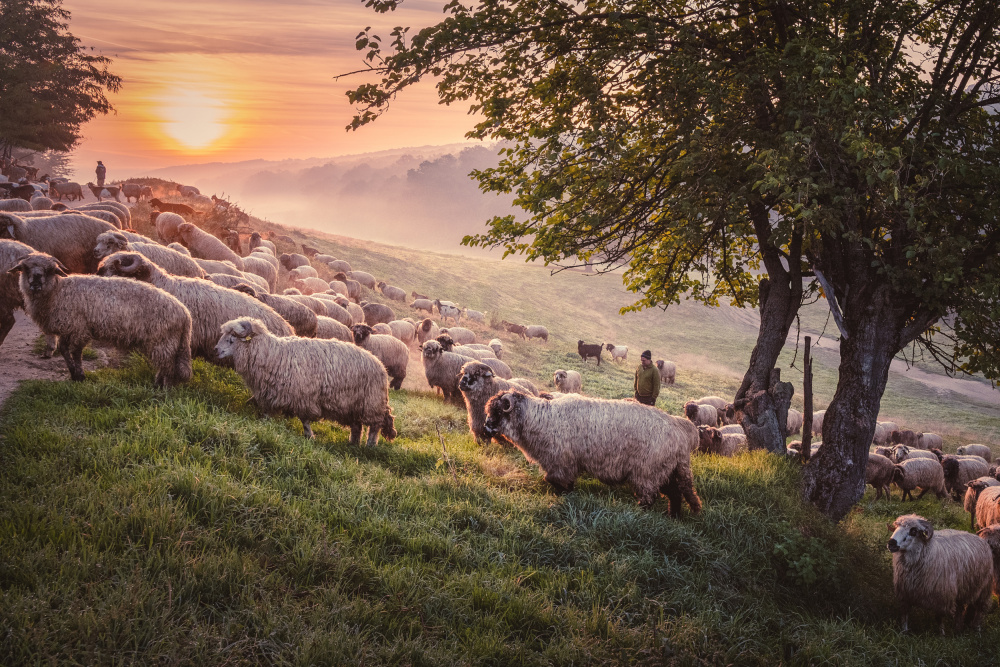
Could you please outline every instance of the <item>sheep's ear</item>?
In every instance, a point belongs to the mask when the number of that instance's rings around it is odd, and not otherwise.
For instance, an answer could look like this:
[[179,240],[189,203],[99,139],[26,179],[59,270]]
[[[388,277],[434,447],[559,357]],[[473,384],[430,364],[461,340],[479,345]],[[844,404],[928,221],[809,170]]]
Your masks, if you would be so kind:
[[58,275],[65,277],[69,276],[69,269],[58,260],[55,260],[56,267],[54,272]]
[[24,266],[23,261],[15,265],[6,272],[10,274],[15,275],[19,273],[24,270]]
[[895,524],[892,522],[886,522],[886,527],[889,533],[890,533],[894,532],[895,528]]

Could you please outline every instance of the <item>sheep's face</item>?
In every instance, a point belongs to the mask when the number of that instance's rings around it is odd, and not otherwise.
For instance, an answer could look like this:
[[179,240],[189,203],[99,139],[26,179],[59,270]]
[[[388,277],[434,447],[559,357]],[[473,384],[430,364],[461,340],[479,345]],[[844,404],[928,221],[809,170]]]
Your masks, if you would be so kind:
[[526,398],[517,392],[509,391],[493,397],[486,406],[487,418],[483,430],[488,437],[497,437],[503,435],[511,420],[517,413],[519,405]]
[[699,443],[698,447],[699,451],[706,453],[718,451],[722,444],[722,436],[719,430],[715,427],[699,426]]
[[932,538],[934,530],[931,522],[920,516],[911,514],[900,517],[892,524],[893,532],[887,544],[888,551],[894,553],[919,550]]
[[565,382],[568,376],[567,372],[562,370],[554,372],[553,381],[556,386],[561,388]]
[[97,237],[97,242],[94,249],[94,255],[96,259],[101,259],[115,252],[128,250],[128,239],[123,235],[116,232],[104,232]]
[[59,277],[66,277],[69,273],[62,264],[52,256],[42,253],[31,253],[23,258],[19,263],[9,270],[10,274],[20,273],[20,287],[23,293],[39,294],[55,284]]
[[97,272],[99,276],[110,277],[123,277],[135,279],[144,282],[150,282],[152,278],[152,268],[142,255],[132,252],[115,252],[104,259],[99,266]]
[[607,343],[605,347],[608,352],[612,351],[616,348],[615,347],[613,344],[609,343]]
[[453,339],[447,334],[441,334],[435,339],[441,346],[444,351],[452,351],[455,343]]
[[440,358],[444,351],[441,346],[437,341],[427,341],[422,346],[422,355],[425,363],[434,361]]
[[216,352],[219,359],[223,359],[233,356],[241,346],[250,343],[259,332],[250,318],[242,318],[226,322],[221,328],[221,336],[216,346]]
[[689,402],[684,405],[685,414],[689,420],[696,421],[699,412],[698,405],[692,402]]
[[369,338],[373,331],[372,328],[364,324],[360,324],[352,326],[352,331],[355,344],[361,346]]
[[468,392],[472,392],[492,386],[492,382],[494,375],[493,371],[486,364],[470,363],[463,368],[463,372],[459,381],[459,388],[463,391]]

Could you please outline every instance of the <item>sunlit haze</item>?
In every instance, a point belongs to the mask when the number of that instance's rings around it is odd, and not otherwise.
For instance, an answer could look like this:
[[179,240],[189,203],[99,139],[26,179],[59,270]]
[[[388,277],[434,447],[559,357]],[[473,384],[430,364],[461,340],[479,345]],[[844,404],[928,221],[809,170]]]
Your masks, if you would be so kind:
[[371,25],[385,37],[394,25],[412,26],[414,30],[440,20],[443,1],[408,0],[395,14],[377,15],[360,0],[265,2],[258,0],[173,1],[67,0],[63,6],[72,13],[69,28],[85,45],[114,60],[111,70],[123,78],[122,91],[109,97],[117,113],[99,118],[84,126],[84,139],[73,158],[78,178],[92,180],[92,165],[100,158],[108,167],[108,179],[142,175],[147,171],[171,165],[256,159],[275,160],[355,154],[408,146],[460,143],[473,122],[464,108],[438,105],[433,85],[425,84],[403,94],[386,117],[356,132],[344,131],[354,112],[344,92],[374,78],[357,75],[335,81],[336,75],[363,68],[365,63],[354,45],[357,32]]

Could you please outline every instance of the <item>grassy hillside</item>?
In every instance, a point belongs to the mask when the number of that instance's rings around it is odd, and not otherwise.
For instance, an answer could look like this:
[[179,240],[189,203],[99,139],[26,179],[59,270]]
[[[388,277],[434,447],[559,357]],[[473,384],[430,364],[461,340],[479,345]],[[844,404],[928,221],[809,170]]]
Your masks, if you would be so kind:
[[[147,363],[132,355],[121,369],[93,372],[83,384],[28,382],[0,409],[0,663],[204,663],[465,665],[692,664],[990,664],[1000,635],[1000,618],[991,613],[983,632],[940,638],[929,615],[916,614],[917,635],[899,635],[884,522],[913,510],[943,526],[967,528],[967,515],[952,501],[874,502],[870,492],[842,524],[832,526],[799,500],[797,465],[760,452],[729,459],[696,456],[692,464],[705,511],[671,520],[662,501],[642,512],[629,492],[583,478],[573,493],[558,498],[517,450],[477,446],[468,434],[464,413],[423,392],[404,390],[390,396],[400,437],[371,449],[351,447],[346,430],[325,422],[314,425],[316,441],[303,440],[298,420],[261,418],[238,376],[200,361],[188,386],[156,391]],[[549,382],[556,367],[582,370],[588,394],[628,396],[639,350],[679,362],[678,384],[666,390],[661,406],[675,412],[690,397],[735,392],[755,336],[753,318],[734,310],[691,306],[619,317],[615,312],[630,299],[611,276],[551,275],[544,267],[430,254],[303,234],[296,237],[393,283],[523,322],[545,324],[552,334],[548,344],[503,338],[514,373]],[[882,411],[916,428],[935,421],[952,446],[968,435],[983,440],[996,435],[997,410],[957,396],[923,397],[916,386],[894,379]],[[576,339],[619,341],[633,350],[626,366],[582,364],[574,349]],[[825,365],[817,377],[821,397],[832,395],[833,370]],[[419,386],[423,370],[411,365],[409,380]]]

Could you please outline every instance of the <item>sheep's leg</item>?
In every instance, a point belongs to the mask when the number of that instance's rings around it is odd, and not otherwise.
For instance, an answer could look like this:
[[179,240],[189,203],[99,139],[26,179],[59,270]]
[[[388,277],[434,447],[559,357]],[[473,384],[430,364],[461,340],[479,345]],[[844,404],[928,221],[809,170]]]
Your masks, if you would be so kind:
[[300,418],[302,422],[303,427],[304,437],[311,439],[315,439],[315,436],[311,428],[311,420],[305,419]]
[[927,488],[922,488],[920,493],[917,497],[916,500],[920,501],[929,489]]
[[377,425],[368,425],[368,436],[366,442],[366,447],[375,447],[378,443],[380,432],[380,427]]
[[42,354],[43,358],[51,358],[58,345],[59,341],[57,336],[53,335],[46,335],[46,344]]
[[693,475],[689,461],[684,461],[677,466],[672,476],[672,480],[680,490],[681,494],[690,507],[692,513],[696,514],[700,512],[702,508],[702,504],[694,486]]
[[905,633],[909,631],[908,623],[909,613],[909,604],[905,603],[901,603],[900,621],[901,619],[901,632]]
[[360,441],[362,428],[362,425],[356,423],[350,425],[350,444],[356,446],[360,445]]
[[668,510],[671,517],[677,518],[680,516],[682,499],[681,491],[675,475],[671,475],[670,479],[662,486],[660,490],[668,498]]
[[544,476],[545,481],[550,484],[557,495],[562,495],[570,492],[574,489],[575,480],[570,480],[566,481],[565,478],[555,473],[549,473]]
[[0,344],[2,344],[9,332],[15,324],[15,320],[13,310],[5,308],[3,311],[0,311]]

